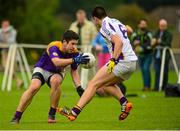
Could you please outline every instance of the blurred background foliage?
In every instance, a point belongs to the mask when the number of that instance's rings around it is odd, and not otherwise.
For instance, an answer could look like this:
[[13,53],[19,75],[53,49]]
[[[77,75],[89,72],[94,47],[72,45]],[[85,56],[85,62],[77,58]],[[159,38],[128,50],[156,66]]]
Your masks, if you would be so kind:
[[[136,28],[138,20],[141,18],[147,18],[149,21],[149,26],[151,30],[157,28],[157,18],[155,15],[151,15],[151,12],[155,9],[161,6],[175,6],[180,5],[180,1],[178,0],[120,0],[0,0],[0,22],[4,19],[9,19],[14,27],[18,30],[18,43],[37,43],[46,44],[53,40],[60,40],[62,34],[64,30],[68,29],[70,24],[75,20],[75,13],[77,9],[84,9],[87,13],[88,18],[90,19],[90,13],[93,7],[97,5],[101,5],[105,7],[107,11],[110,16],[115,17],[124,23],[130,25],[134,28]],[[175,25],[171,24],[170,27],[174,28]]]
[[[141,18],[145,18],[147,17],[147,13],[141,8],[136,4],[124,4],[122,5],[117,6],[112,10],[110,10],[110,14],[109,12],[110,16],[111,16],[118,19],[122,22],[126,24],[130,25],[134,28],[136,28],[137,24]],[[135,16],[137,17],[134,17]]]
[[59,37],[57,36],[59,36],[63,26],[61,24],[55,16],[55,11],[57,10],[58,4],[59,6],[58,0],[46,0],[48,1],[42,0],[30,0],[28,1],[27,2],[27,7],[24,11],[24,20],[22,24],[19,28],[19,41],[27,42],[40,43],[45,43]]

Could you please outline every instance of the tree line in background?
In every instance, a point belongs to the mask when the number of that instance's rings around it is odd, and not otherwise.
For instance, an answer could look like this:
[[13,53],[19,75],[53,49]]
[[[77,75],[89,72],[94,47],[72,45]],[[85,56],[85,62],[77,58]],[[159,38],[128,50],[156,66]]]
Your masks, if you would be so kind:
[[0,0],[0,22],[4,19],[9,19],[14,27],[18,30],[18,42],[31,43],[42,43],[46,44],[53,40],[60,40],[60,36],[62,35],[63,31],[67,29],[71,23],[71,22],[75,20],[75,13],[77,9],[82,8],[87,12],[88,19],[90,17],[90,13],[93,7],[97,5],[101,5],[105,7],[110,15],[117,18],[126,24],[128,24],[135,28],[137,23],[140,18],[144,18],[151,19],[149,23],[152,28],[154,27],[156,23],[154,23],[153,18],[149,18],[148,14],[152,9],[161,5],[176,5],[180,3],[180,1],[176,0],[136,0],[112,0],[114,1],[106,0],[95,0],[97,1],[89,0],[90,1],[84,0],[5,0]]
[[57,18],[55,14],[57,9],[59,5],[59,0],[46,0],[48,1],[42,0],[10,0],[6,1],[4,0],[0,0],[0,10],[1,14],[0,17],[1,22],[4,19],[9,19],[12,25],[17,29],[18,33],[18,42],[33,43],[46,43],[54,39],[57,39],[62,31],[63,30],[63,26],[62,26],[60,21]]

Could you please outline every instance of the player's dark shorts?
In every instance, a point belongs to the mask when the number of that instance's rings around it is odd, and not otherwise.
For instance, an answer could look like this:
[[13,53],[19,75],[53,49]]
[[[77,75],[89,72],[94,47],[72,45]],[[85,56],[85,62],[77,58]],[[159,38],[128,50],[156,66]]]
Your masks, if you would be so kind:
[[50,78],[55,74],[61,75],[59,76],[63,78],[61,79],[64,79],[65,73],[60,72],[58,73],[50,72],[43,69],[39,67],[35,67],[33,71],[32,78],[33,79],[39,79],[41,81],[41,85],[42,85],[46,82],[48,85],[49,87],[50,85]]

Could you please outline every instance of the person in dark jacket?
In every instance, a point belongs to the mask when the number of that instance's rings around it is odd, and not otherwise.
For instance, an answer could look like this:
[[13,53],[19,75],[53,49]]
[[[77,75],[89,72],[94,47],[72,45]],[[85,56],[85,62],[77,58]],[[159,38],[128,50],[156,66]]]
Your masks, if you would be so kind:
[[151,80],[150,67],[152,60],[152,45],[151,47],[152,39],[152,34],[147,28],[147,20],[145,19],[141,19],[139,22],[137,31],[134,32],[131,36],[131,41],[135,49],[136,53],[138,53],[139,61],[139,65],[142,73],[144,88],[143,86],[143,91],[147,91],[150,90],[151,84]]
[[[165,47],[169,47],[170,49],[172,40],[172,35],[167,28],[167,21],[165,19],[161,19],[160,21],[159,19],[159,29],[155,32],[153,40],[153,46],[155,46],[154,56],[154,60],[155,76],[155,85],[154,90],[159,90],[160,73],[161,68],[162,52]],[[166,54],[164,69],[164,75],[163,73],[164,78],[163,79],[163,84],[162,86],[163,90],[168,81],[168,68],[170,55],[168,51]]]

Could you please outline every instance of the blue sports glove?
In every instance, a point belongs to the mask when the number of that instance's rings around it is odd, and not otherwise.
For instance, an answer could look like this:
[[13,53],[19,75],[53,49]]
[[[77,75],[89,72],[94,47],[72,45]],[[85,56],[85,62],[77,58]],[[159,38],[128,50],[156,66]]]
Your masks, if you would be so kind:
[[88,55],[79,54],[79,55],[73,58],[73,62],[77,64],[87,64],[88,63],[90,59]]

